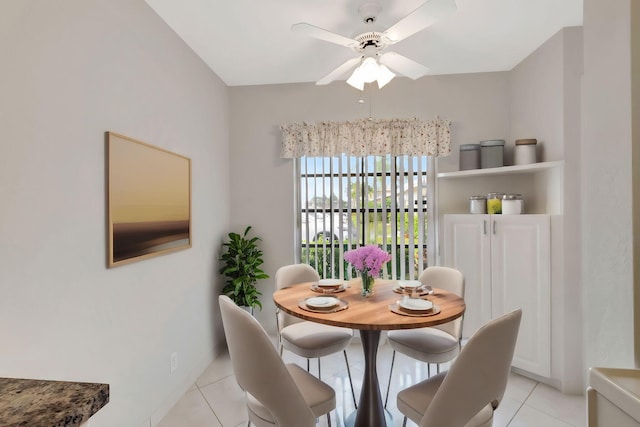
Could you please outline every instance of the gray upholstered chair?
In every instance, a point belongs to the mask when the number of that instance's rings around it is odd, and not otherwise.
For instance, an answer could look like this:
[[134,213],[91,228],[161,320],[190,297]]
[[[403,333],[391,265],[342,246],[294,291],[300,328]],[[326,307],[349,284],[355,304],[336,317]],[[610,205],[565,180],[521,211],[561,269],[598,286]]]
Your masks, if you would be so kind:
[[518,309],[490,321],[479,329],[468,341],[448,371],[431,377],[400,392],[397,396],[397,407],[404,416],[404,426],[408,417],[421,427],[491,427],[493,420],[493,414],[503,397],[507,383],[523,310]]
[[[393,350],[392,359],[385,401],[385,408],[388,400],[395,359],[396,351],[404,354],[414,359],[427,363],[428,375],[430,376],[430,363],[437,364],[437,372],[440,373],[440,364],[451,361],[459,354],[462,335],[462,317],[445,324],[426,328],[388,331],[387,338],[389,343]],[[419,280],[422,284],[448,291],[464,298],[464,276],[460,271],[448,267],[432,266],[427,268],[420,274]]]
[[[318,357],[318,377],[321,378],[320,358],[337,352],[342,351],[344,356],[351,388],[354,405],[357,409],[355,394],[346,350],[353,338],[353,330],[349,329],[307,321],[277,310],[276,315],[279,347],[281,356],[284,349],[307,359],[307,371],[309,371],[309,359]],[[276,290],[304,282],[317,282],[320,278],[316,270],[308,264],[293,264],[278,268],[275,277]]]
[[273,344],[271,340],[257,320],[247,312],[240,308],[227,296],[221,295],[219,301],[225,334],[236,380],[241,388],[246,392],[249,417],[249,422],[259,427],[268,426],[297,427],[315,427],[317,418],[326,414],[330,426],[330,412],[336,408],[335,393],[333,389],[295,364],[285,364]]

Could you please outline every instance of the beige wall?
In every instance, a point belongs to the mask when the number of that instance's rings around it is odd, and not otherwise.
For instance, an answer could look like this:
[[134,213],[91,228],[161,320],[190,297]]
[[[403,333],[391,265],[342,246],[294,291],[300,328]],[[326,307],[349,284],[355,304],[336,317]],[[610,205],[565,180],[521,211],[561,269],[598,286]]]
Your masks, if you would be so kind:
[[[633,163],[632,170],[633,178],[632,182],[633,200],[633,240],[634,266],[640,266],[640,24],[640,3],[632,1],[630,17],[632,23],[631,28],[631,76],[632,86],[631,90],[632,102],[631,118],[632,122],[632,159]],[[640,268],[634,268],[634,325],[640,325]],[[634,327],[635,343],[635,366],[640,367],[640,327]]]
[[[147,426],[163,415],[210,362],[223,343],[216,298],[220,288],[215,261],[229,221],[228,140],[228,89],[142,0],[3,0],[0,4],[0,130],[0,376],[110,383],[110,402],[92,418],[92,426]],[[118,132],[192,158],[192,200],[193,248],[112,269],[106,269],[105,130]],[[178,370],[170,375],[170,353],[178,352]]]
[[582,27],[562,29],[514,68],[510,74],[510,98],[511,143],[519,138],[534,137],[538,139],[538,159],[543,161],[566,160],[560,175],[537,183],[533,194],[550,194],[544,212],[552,214],[552,287],[551,291],[552,343],[552,382],[564,392],[581,393],[583,388],[582,377],[582,307],[574,302],[581,300],[581,276],[580,223],[569,219],[579,217],[580,183],[580,141],[581,117],[580,94],[583,69],[582,46]]
[[510,82],[510,98],[509,102],[510,122],[510,129],[505,158],[505,164],[513,164],[513,150],[515,139],[534,138],[538,140],[537,148],[539,161],[563,160],[563,114],[564,94],[563,89],[564,31],[560,31],[542,45],[509,72]]
[[631,28],[639,25],[637,14],[630,20],[632,0],[604,2],[597,0],[584,0],[584,61],[582,135],[582,197],[583,283],[585,318],[585,366],[633,367],[634,363],[634,337],[633,276],[634,268],[632,252],[633,233],[632,222],[632,133],[631,99],[632,87],[639,83],[632,80],[630,61],[631,55]]
[[[453,155],[440,160],[440,167],[453,170],[458,168],[458,145],[491,138],[505,138],[508,134],[508,73],[484,73],[462,75],[425,77],[417,81],[397,77],[382,90],[360,92],[340,81],[324,87],[310,84],[273,85],[230,88],[231,108],[231,224],[237,230],[243,230],[246,225],[253,225],[256,233],[262,237],[265,254],[265,270],[273,277],[277,267],[294,262],[293,160],[280,159],[280,124],[297,121],[344,120],[372,116],[377,118],[412,117],[428,119],[438,116],[452,121]],[[262,283],[264,310],[256,315],[270,332],[275,332],[274,308],[270,296],[273,290],[273,279]],[[364,105],[357,102],[361,98],[365,100]],[[463,197],[452,193],[449,197]]]

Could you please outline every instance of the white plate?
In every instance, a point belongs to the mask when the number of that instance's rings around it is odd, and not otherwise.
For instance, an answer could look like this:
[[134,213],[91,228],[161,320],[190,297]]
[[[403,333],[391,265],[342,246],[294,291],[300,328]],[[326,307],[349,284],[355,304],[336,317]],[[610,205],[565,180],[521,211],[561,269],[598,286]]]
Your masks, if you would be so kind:
[[339,302],[338,298],[332,297],[326,297],[311,297],[305,300],[306,305],[312,308],[330,308],[337,305]]
[[402,308],[409,310],[420,311],[428,310],[433,308],[433,303],[430,301],[421,299],[413,298],[407,298],[398,301],[398,305]]
[[400,280],[399,279],[398,284],[401,288],[411,289],[420,287],[422,284],[420,281],[416,280]]
[[320,287],[337,287],[343,283],[343,281],[338,279],[321,279],[320,281],[319,279],[317,286]]

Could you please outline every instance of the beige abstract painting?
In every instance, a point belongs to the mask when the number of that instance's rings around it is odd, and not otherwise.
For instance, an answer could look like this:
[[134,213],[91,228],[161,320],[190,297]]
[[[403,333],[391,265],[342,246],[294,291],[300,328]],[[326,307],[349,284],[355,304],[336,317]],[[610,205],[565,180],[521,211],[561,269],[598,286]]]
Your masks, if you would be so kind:
[[107,132],[108,154],[108,215],[109,231],[108,266],[112,267],[169,252],[191,247],[191,162],[188,158],[116,133]]

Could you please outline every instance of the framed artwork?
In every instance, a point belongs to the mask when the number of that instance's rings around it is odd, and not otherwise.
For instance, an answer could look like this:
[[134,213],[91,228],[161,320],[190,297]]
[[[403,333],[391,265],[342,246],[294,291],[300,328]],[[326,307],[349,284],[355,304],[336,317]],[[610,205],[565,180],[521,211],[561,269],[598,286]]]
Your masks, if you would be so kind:
[[191,159],[131,138],[111,132],[107,132],[108,253],[108,268],[191,247]]

